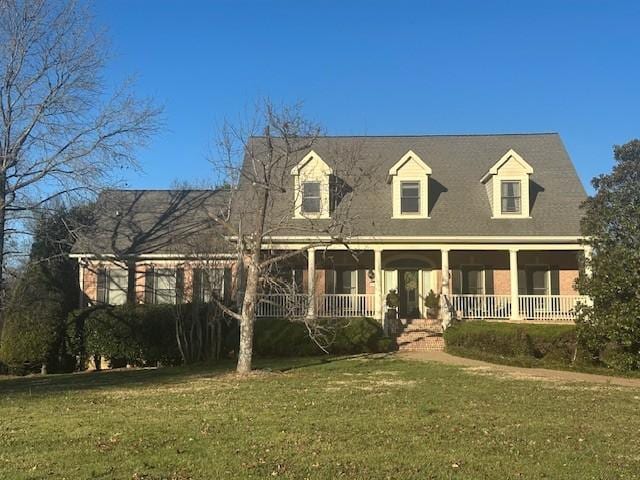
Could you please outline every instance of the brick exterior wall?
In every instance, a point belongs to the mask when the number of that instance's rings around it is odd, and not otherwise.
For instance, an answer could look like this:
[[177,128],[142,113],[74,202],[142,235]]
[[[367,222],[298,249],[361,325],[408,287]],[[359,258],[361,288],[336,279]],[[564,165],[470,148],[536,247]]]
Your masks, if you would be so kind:
[[[192,298],[192,292],[193,266],[188,263],[180,264],[173,262],[159,262],[155,263],[140,263],[136,265],[136,302],[144,303],[145,291],[145,271],[151,265],[159,268],[177,265],[184,269],[185,299],[188,300]],[[83,281],[81,288],[85,298],[85,304],[95,303],[97,296],[97,269],[104,267],[109,267],[108,263],[93,262],[83,267]],[[560,266],[559,275],[559,290],[561,295],[573,295],[577,293],[573,285],[580,271],[569,264]],[[495,295],[510,295],[510,272],[499,260],[493,270],[494,290]],[[233,259],[216,264],[216,267],[232,268],[230,297],[234,299],[238,291],[240,275],[238,275],[240,266]],[[317,267],[315,286],[317,294],[325,294],[325,269]],[[369,279],[368,270],[365,279],[366,293],[371,294],[375,293],[375,281],[380,279]],[[436,266],[436,288],[440,291],[442,275],[440,271]],[[305,267],[303,271],[303,292],[307,290],[308,273]],[[453,292],[452,286],[450,281],[450,292]],[[453,270],[457,265],[452,265]]]
[[576,270],[559,270],[559,291],[560,295],[577,295],[578,293],[575,288],[574,283],[578,277],[580,271]]
[[493,271],[494,293],[496,295],[510,295],[510,270],[498,269]]

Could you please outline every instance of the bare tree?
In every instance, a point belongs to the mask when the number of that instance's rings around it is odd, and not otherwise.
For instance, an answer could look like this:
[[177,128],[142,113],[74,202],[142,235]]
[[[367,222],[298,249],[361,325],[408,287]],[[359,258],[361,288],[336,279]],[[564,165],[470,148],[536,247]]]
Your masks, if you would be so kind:
[[[348,239],[355,234],[353,229],[355,214],[350,208],[353,189],[366,187],[368,180],[375,173],[360,167],[360,148],[356,141],[346,148],[339,142],[333,144],[325,137],[319,125],[304,118],[300,105],[278,107],[266,99],[258,105],[254,119],[239,128],[227,122],[223,127],[218,145],[221,153],[214,161],[215,169],[226,174],[228,183],[234,186],[229,217],[216,219],[224,228],[225,238],[235,246],[238,260],[247,272],[244,281],[244,294],[239,302],[238,312],[226,308],[226,313],[240,322],[240,341],[237,372],[243,374],[250,372],[252,366],[254,321],[261,294],[266,285],[278,283],[275,266],[295,257],[303,256],[309,248],[321,248],[338,243],[348,246]],[[319,141],[332,158],[340,158],[334,166],[330,201],[340,206],[332,205],[330,218],[306,218],[293,222],[292,217],[299,193],[294,193],[291,170]],[[269,239],[282,234],[295,234],[318,240],[287,251],[264,251]],[[311,333],[317,330],[310,321],[307,327]],[[317,331],[321,334],[327,337],[326,332]],[[296,319],[304,317],[297,313]]]
[[110,92],[101,76],[108,54],[104,37],[94,31],[92,15],[87,6],[74,1],[24,0],[0,0],[0,294],[4,289],[4,273],[9,256],[20,252],[9,248],[16,237],[28,233],[24,227],[26,221],[53,199],[90,192],[114,180],[115,167],[135,166],[134,148],[145,143],[158,127],[160,110],[149,100],[137,100],[132,94],[128,83]]

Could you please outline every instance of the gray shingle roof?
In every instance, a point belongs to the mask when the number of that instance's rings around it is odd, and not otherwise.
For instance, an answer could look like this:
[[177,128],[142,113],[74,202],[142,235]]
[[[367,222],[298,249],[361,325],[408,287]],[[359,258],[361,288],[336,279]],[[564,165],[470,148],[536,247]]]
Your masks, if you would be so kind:
[[[349,213],[343,212],[346,200],[337,207],[335,216],[347,218],[346,234],[372,236],[580,236],[580,204],[587,198],[584,189],[558,134],[541,134],[327,137],[316,139],[311,147],[297,153],[281,172],[285,191],[274,195],[271,211],[271,227],[277,226],[272,235],[303,236],[309,232],[337,228],[332,220],[316,220],[312,227],[306,220],[292,219],[293,179],[289,169],[313,148],[347,185],[362,184],[348,194]],[[230,247],[219,240],[221,231],[211,220],[228,206],[229,191],[183,190],[107,190],[98,199],[97,225],[76,243],[73,253],[115,253],[119,255],[204,253],[225,251]],[[534,168],[531,177],[531,219],[493,219],[485,187],[479,179],[510,149],[514,149]],[[392,219],[392,186],[387,181],[388,170],[409,150],[413,150],[432,170],[429,187],[430,219]],[[256,212],[256,203],[250,188],[241,181],[235,211]],[[260,149],[265,139],[258,137],[252,139],[251,148]],[[358,160],[345,160],[356,155]]]
[[98,198],[96,210],[96,225],[79,238],[74,247],[72,253],[96,254],[114,254],[121,256],[147,254],[191,254],[223,251],[227,246],[218,241],[221,236],[216,234],[220,227],[212,220],[228,207],[228,191],[222,190],[106,190]]
[[[315,140],[311,148],[298,153],[300,159],[312,149],[337,172],[344,163],[340,153],[357,149],[359,170],[371,173],[371,187],[355,189],[350,206],[350,229],[353,234],[374,236],[579,236],[580,206],[587,196],[558,133],[537,134],[458,135],[407,136],[324,137]],[[515,149],[533,168],[534,172],[531,176],[531,219],[491,219],[491,209],[486,190],[480,179],[510,149]],[[413,150],[433,171],[430,180],[430,219],[392,219],[392,186],[386,182],[388,170],[409,150]],[[306,220],[290,220],[277,235],[297,234],[295,226]],[[289,188],[275,204],[290,207],[293,183],[291,178]],[[262,137],[253,138],[254,149],[265,141]],[[346,171],[344,180],[348,183],[353,180],[353,175]],[[328,221],[317,221],[318,225],[329,225]]]

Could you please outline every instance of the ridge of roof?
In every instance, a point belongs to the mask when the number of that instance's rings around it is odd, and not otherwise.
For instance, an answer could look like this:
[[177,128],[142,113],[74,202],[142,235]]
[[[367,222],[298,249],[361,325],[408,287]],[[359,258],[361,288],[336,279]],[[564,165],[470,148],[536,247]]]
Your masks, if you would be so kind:
[[[369,135],[365,134],[361,135],[320,135],[316,138],[387,138],[391,139],[414,138],[455,137],[495,137],[518,136],[559,136],[559,132],[551,131],[547,132],[531,132],[509,133],[479,133],[457,134],[405,134],[401,135],[383,134],[375,134]],[[251,138],[267,138],[265,135],[252,135]],[[272,137],[273,138],[280,138],[278,137]]]
[[231,191],[231,188],[214,188],[208,189],[202,188],[186,189],[178,188],[174,189],[168,188],[164,189],[160,188],[151,188],[147,189],[143,188],[106,188],[101,191],[104,192],[168,192],[209,192],[213,193],[222,192],[226,192]]

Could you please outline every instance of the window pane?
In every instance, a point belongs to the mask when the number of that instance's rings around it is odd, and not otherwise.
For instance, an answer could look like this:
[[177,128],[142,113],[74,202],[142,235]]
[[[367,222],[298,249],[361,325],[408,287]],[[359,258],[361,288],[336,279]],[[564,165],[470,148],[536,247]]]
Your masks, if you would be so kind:
[[544,295],[548,293],[547,286],[547,270],[537,269],[531,272],[532,290],[532,294],[537,295]]
[[320,182],[304,182],[303,185],[303,197],[305,198],[314,197],[318,198],[320,195]]
[[402,198],[401,203],[401,213],[419,213],[419,199],[415,198]]
[[419,184],[416,182],[403,182],[401,186],[402,188],[402,197],[406,197],[417,198],[419,197]]
[[156,301],[157,304],[172,304],[176,303],[176,273],[175,269],[159,269],[155,271]]
[[320,213],[320,182],[304,182],[302,190],[302,211],[309,213]]
[[158,290],[167,290],[176,288],[176,279],[175,272],[170,270],[157,270],[157,280],[156,285]]
[[462,273],[463,273],[463,294],[482,294],[484,293],[482,277],[482,270],[478,269],[464,269]]
[[113,305],[121,305],[126,303],[128,280],[128,273],[126,269],[110,269],[108,277],[108,302]]
[[176,290],[156,290],[156,304],[176,304]]
[[316,213],[320,212],[320,198],[303,198],[302,207],[302,211],[308,213]]
[[521,209],[520,181],[503,181],[501,184],[501,208],[503,213],[519,213]]
[[401,182],[401,213],[419,213],[420,209],[420,187],[418,182]]

